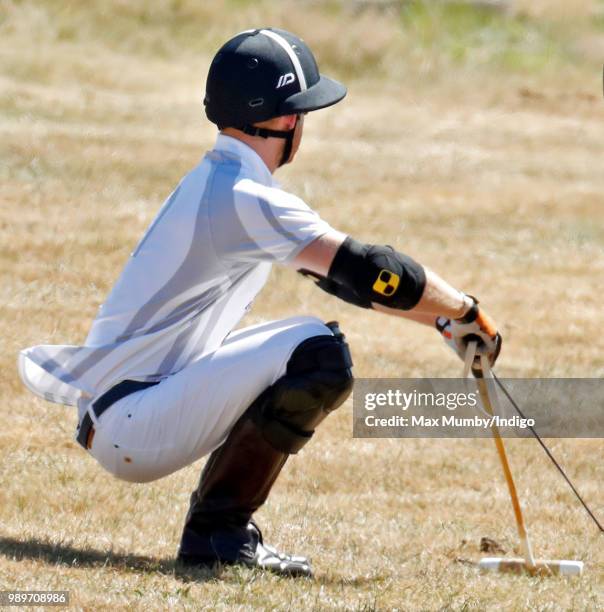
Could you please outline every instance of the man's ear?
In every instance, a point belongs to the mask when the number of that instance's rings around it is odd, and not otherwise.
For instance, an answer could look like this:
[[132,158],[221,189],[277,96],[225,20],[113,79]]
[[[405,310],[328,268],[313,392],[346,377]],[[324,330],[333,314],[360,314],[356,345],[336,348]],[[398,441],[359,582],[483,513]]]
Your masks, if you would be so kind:
[[296,115],[294,114],[292,115],[287,115],[280,118],[283,120],[283,129],[286,130],[290,130],[294,128],[296,124]]

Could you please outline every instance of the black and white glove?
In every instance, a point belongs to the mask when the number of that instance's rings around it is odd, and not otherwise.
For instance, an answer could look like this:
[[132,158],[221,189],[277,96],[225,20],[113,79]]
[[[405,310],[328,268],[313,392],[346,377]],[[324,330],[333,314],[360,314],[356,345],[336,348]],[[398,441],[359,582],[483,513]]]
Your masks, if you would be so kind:
[[467,313],[459,319],[450,319],[443,317],[438,317],[435,322],[436,327],[443,337],[446,343],[457,353],[461,360],[465,361],[467,345],[473,340],[477,341],[477,353],[474,360],[473,369],[480,369],[480,354],[486,354],[492,367],[495,363],[501,351],[502,339],[493,320],[480,308],[476,299],[470,296],[474,303]]

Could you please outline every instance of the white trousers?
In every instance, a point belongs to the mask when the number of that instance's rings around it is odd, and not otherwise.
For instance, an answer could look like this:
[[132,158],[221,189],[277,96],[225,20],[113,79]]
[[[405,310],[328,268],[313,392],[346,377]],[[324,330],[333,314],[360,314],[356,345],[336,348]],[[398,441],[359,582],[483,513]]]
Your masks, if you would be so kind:
[[249,327],[232,332],[220,348],[156,385],[124,397],[109,407],[98,419],[90,453],[105,469],[120,479],[135,482],[148,482],[168,475],[192,463],[220,446],[238,419],[259,395],[285,373],[287,363],[294,349],[308,337],[333,334],[319,319],[311,317],[295,317]]

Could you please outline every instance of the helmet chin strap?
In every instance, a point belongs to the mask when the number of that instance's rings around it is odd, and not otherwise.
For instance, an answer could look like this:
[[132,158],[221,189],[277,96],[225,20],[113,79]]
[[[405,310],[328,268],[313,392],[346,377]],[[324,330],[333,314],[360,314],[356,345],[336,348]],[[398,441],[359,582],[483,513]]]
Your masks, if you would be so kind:
[[285,143],[282,155],[278,165],[280,167],[288,162],[292,151],[295,131],[299,120],[299,115],[296,115],[296,119],[293,128],[289,130],[275,130],[248,125],[238,128],[245,133],[252,136],[258,136],[263,138],[267,138],[271,137],[284,139]]
[[289,161],[293,146],[293,142],[295,133],[299,120],[300,116],[296,115],[294,126],[288,131],[285,139],[285,143],[279,166],[280,167],[285,164]]

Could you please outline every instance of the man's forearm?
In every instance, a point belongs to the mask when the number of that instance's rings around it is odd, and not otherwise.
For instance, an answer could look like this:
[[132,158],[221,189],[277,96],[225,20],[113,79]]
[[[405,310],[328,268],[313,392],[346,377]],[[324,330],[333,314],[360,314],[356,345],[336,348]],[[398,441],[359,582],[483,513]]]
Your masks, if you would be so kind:
[[461,292],[450,285],[435,273],[427,268],[424,268],[426,276],[426,285],[422,296],[417,304],[412,310],[413,313],[420,314],[430,314],[436,316],[443,316],[447,318],[454,319],[461,318],[466,314],[473,304],[473,300]]
[[[410,284],[415,295],[408,300],[409,306],[402,307],[385,294],[379,295],[371,290],[377,288],[388,289],[387,283],[376,283],[377,276],[388,262],[382,258],[379,265],[374,262],[369,262],[362,256],[371,245],[365,246],[349,238],[344,243],[346,236],[337,231],[313,241],[293,262],[297,269],[305,269],[327,280],[319,286],[329,292],[327,285],[333,285],[334,289],[333,294],[344,298],[336,289],[342,287],[357,294],[366,307],[370,305],[376,310],[424,323],[432,324],[437,315],[453,319],[463,316],[472,305],[472,301],[442,279],[435,273],[411,260],[403,262],[403,269],[408,262],[411,276],[405,275],[405,279],[414,278],[416,282]],[[404,292],[410,285],[402,282],[402,276],[400,268],[398,274],[392,273],[395,278],[392,288],[398,288],[398,292],[403,294],[398,301],[403,303]],[[419,271],[425,278],[425,285],[423,289],[418,284]],[[336,259],[336,254],[340,253],[341,249],[346,249],[346,258]],[[392,250],[389,254],[393,259],[406,257]],[[366,277],[365,282],[360,282],[361,277]]]
[[426,284],[423,294],[416,306],[409,310],[404,310],[389,308],[380,304],[373,303],[372,308],[380,312],[397,316],[433,327],[436,316],[442,316],[451,319],[462,317],[468,311],[472,304],[472,300],[450,285],[431,270],[424,268],[426,276]]

